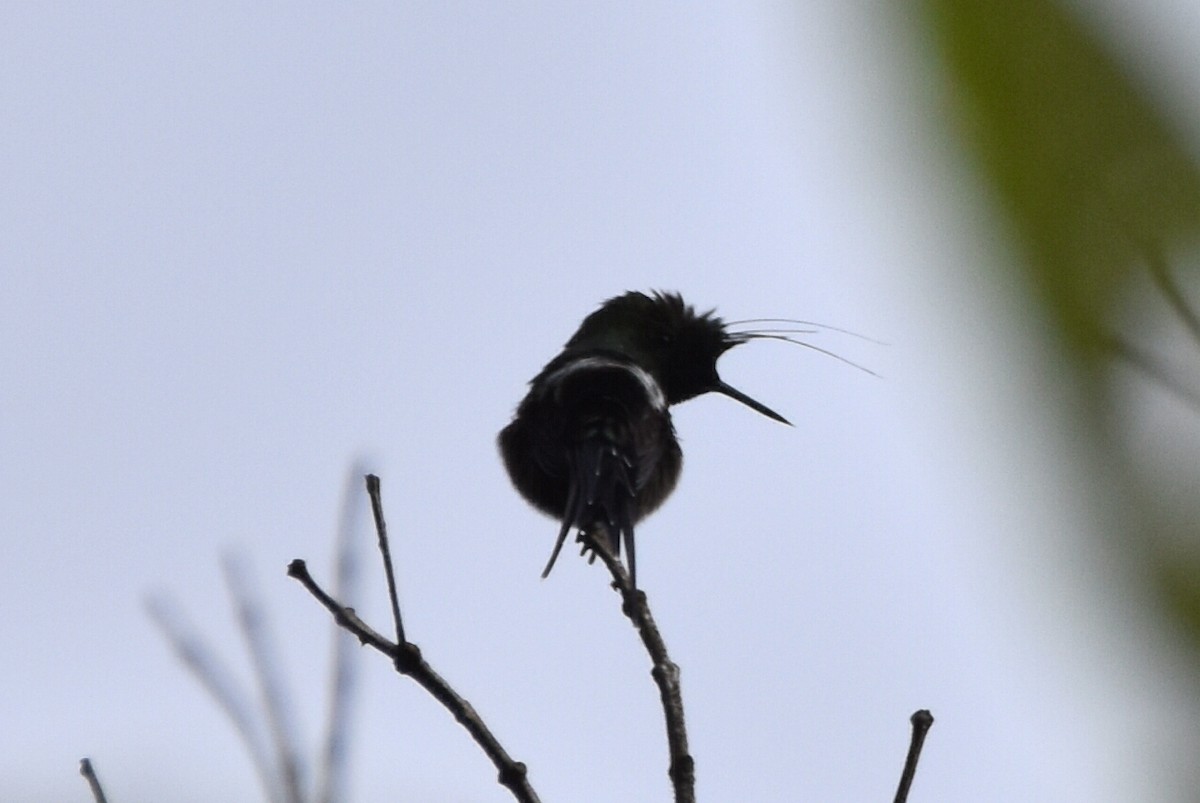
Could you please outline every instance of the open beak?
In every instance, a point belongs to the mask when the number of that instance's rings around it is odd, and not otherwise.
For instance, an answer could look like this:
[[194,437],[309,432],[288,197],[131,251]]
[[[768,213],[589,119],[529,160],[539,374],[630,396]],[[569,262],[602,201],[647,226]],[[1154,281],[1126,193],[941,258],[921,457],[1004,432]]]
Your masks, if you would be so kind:
[[790,422],[782,416],[769,408],[738,390],[719,380],[712,390],[736,400],[765,416],[782,423],[791,426]]

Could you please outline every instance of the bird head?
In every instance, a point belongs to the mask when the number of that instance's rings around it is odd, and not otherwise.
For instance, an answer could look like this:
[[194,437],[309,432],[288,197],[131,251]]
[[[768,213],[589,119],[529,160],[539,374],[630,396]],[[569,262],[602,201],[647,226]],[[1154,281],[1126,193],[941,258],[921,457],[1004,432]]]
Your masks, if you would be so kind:
[[655,292],[651,295],[632,291],[608,300],[586,318],[566,345],[565,353],[586,353],[598,350],[620,354],[652,375],[661,386],[669,404],[675,404],[708,392],[716,392],[734,399],[768,417],[786,424],[787,420],[769,408],[724,382],[717,372],[717,361],[726,351],[755,337],[754,333],[731,333],[715,311],[699,313],[677,293]]

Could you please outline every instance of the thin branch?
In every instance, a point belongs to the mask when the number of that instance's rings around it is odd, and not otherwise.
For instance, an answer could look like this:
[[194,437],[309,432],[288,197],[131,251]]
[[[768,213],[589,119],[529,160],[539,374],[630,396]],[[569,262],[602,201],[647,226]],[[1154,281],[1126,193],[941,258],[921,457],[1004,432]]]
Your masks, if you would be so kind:
[[482,748],[498,771],[498,783],[506,787],[520,803],[538,803],[539,798],[528,780],[526,765],[511,758],[468,701],[461,697],[423,658],[418,646],[409,642],[393,643],[365,624],[354,611],[343,606],[325,592],[309,574],[305,561],[296,558],[288,565],[288,574],[299,581],[333,616],[338,625],[355,635],[362,644],[369,645],[390,658],[399,673],[409,676],[442,704]]
[[652,662],[652,676],[659,689],[665,719],[670,757],[668,774],[673,784],[675,803],[695,803],[695,773],[694,760],[689,752],[680,681],[680,669],[670,658],[665,644],[651,613],[645,593],[634,586],[631,578],[621,561],[608,548],[607,539],[602,536],[580,533],[588,549],[603,561],[613,578],[612,586],[622,597],[622,611],[630,620],[639,634]]
[[[1101,345],[1194,408],[1200,411],[1200,393],[1187,385],[1171,372],[1159,359],[1129,343],[1119,336],[1103,332],[1099,335]],[[1142,245],[1149,271],[1155,283],[1193,338],[1200,344],[1200,319],[1190,305],[1170,274],[1166,261],[1156,247],[1149,245]]]
[[1114,335],[1109,335],[1104,340],[1105,346],[1114,354],[1125,361],[1189,405],[1200,411],[1200,393],[1186,385],[1173,375],[1168,369],[1152,356]]
[[935,720],[929,710],[922,709],[913,713],[910,719],[912,726],[912,733],[908,752],[896,795],[894,799],[895,803],[906,803],[911,785],[913,780],[926,735]]
[[[332,629],[332,648],[325,738],[318,770],[316,802],[327,803],[347,799],[347,774],[350,726],[357,685],[357,664],[355,660],[353,639],[335,624]],[[362,472],[356,464],[348,474],[343,496],[335,549],[333,594],[336,598],[344,600],[351,606],[355,605],[359,587],[359,567],[355,548],[359,529],[357,482]]]
[[148,613],[158,626],[174,650],[178,658],[201,684],[231,721],[246,747],[269,801],[280,800],[277,777],[270,758],[265,738],[255,723],[247,697],[233,679],[233,675],[217,656],[190,627],[186,626],[181,616],[164,597],[149,597],[145,604]]
[[107,803],[107,799],[89,758],[86,757],[80,760],[80,773],[87,781],[94,798],[95,803]]
[[1165,259],[1157,248],[1146,248],[1147,262],[1152,276],[1159,288],[1176,312],[1195,340],[1200,344],[1200,319],[1192,309],[1179,287],[1171,276]]
[[378,544],[383,560],[390,602],[395,628],[397,643],[405,645],[406,641],[400,610],[393,566],[382,505],[380,483],[379,477],[373,474],[367,474],[365,480],[372,507],[372,512],[378,536]]
[[246,580],[244,565],[227,553],[221,562],[228,590],[237,615],[238,625],[251,658],[269,733],[275,749],[277,772],[281,782],[284,799],[290,803],[303,803],[303,760],[300,755],[296,730],[288,714],[290,707],[286,687],[273,646],[270,642],[269,630],[264,624],[265,616],[264,607],[251,590],[251,584]]

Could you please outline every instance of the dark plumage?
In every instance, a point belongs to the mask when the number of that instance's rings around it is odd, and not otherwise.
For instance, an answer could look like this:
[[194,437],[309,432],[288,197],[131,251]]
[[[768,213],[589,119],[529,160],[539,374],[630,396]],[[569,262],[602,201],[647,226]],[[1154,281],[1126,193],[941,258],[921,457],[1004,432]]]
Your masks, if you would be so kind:
[[530,390],[497,440],[512,484],[532,505],[563,522],[543,577],[548,575],[571,528],[606,535],[611,549],[619,556],[623,540],[631,577],[636,585],[634,525],[661,505],[677,484],[683,458],[668,407],[706,392],[723,393],[778,421],[788,423],[783,417],[721,381],[715,363],[726,350],[763,334],[751,332],[731,333],[713,312],[698,313],[677,294],[629,292],[609,300],[587,317],[562,350],[530,383]]

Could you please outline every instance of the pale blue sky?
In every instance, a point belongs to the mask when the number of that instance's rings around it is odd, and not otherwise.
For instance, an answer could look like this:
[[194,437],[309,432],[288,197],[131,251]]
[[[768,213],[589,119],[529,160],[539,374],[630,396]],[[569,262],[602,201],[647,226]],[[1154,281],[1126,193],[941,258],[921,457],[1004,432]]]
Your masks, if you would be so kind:
[[[682,673],[702,800],[890,800],[916,708],[936,715],[913,801],[1156,801],[1183,789],[1177,740],[1197,717],[1157,639],[1124,606],[1133,588],[1097,546],[1121,511],[1075,468],[1070,394],[1052,357],[1036,350],[1038,323],[1018,316],[1019,288],[986,278],[1007,257],[953,142],[933,122],[949,107],[907,21],[885,3],[644,3],[575,7],[555,3],[376,5],[368,7],[36,3],[7,8],[0,26],[2,358],[0,510],[7,555],[0,565],[0,799],[88,800],[75,762],[91,755],[114,801],[258,800],[258,785],[231,728],[176,661],[141,609],[146,593],[168,591],[241,670],[245,668],[217,563],[223,549],[244,551],[255,568],[290,674],[302,726],[314,745],[323,707],[328,618],[283,571],[298,556],[325,579],[345,473],[357,457],[382,476],[411,638],[491,723],[547,801],[667,800],[665,739],[646,660],[599,568],[566,554],[549,581],[537,579],[556,531],[511,491],[492,442],[534,374],[601,300],[628,289],[670,288],[731,318],[812,318],[888,341],[883,347],[828,333],[813,341],[877,369],[880,381],[815,353],[768,342],[748,345],[722,359],[723,378],[797,423],[788,430],[720,397],[700,397],[675,411],[686,463],[679,491],[639,529],[639,575]],[[504,801],[490,764],[442,709],[365,650],[352,788],[355,800]],[[1162,73],[1185,76],[1191,52],[1169,24],[1148,22]],[[371,555],[364,615],[386,630],[382,578]]]

